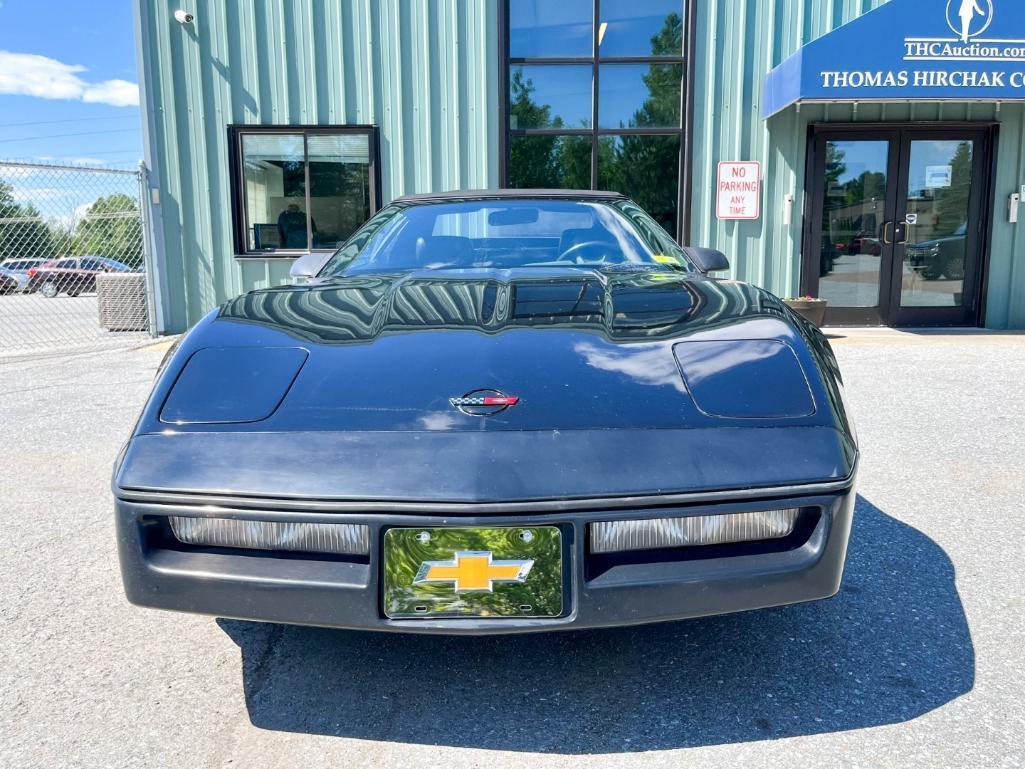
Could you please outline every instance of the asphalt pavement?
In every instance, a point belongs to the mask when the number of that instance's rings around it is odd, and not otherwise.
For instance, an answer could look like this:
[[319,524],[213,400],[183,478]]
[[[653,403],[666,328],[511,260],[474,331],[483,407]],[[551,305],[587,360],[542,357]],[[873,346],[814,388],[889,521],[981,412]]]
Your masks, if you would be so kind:
[[[73,297],[63,294],[48,299],[39,293],[0,295],[0,366],[7,358],[34,355],[59,355],[67,350],[81,351],[120,348],[136,345],[146,341],[145,332],[110,332],[100,327],[97,296],[94,292]],[[145,317],[145,310],[133,308],[128,313],[133,318]]]
[[148,392],[161,350],[144,350],[0,363],[0,767],[462,767],[751,766],[1020,767],[1025,761],[1025,672],[1023,668],[1025,589],[1025,336],[931,335],[860,332],[835,340],[863,446],[860,494],[843,588],[835,599],[814,604],[640,628],[505,638],[389,636],[218,620],[130,607],[121,593],[114,543],[110,467]]

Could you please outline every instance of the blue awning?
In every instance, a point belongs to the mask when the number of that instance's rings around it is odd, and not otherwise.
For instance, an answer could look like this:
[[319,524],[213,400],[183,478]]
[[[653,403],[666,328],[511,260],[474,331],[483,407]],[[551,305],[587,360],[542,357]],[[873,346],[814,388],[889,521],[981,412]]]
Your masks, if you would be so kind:
[[764,86],[763,117],[768,118],[794,104],[805,102],[936,101],[955,100],[986,101],[1025,100],[1025,17],[1018,0],[893,0],[804,46],[767,75]]

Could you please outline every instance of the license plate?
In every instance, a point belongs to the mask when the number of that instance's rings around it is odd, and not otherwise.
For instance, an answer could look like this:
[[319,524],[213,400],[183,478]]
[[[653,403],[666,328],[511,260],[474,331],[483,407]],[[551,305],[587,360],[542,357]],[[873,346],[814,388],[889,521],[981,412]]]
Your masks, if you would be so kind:
[[557,527],[493,527],[489,528],[394,528],[386,531],[384,537],[383,601],[385,615],[390,618],[487,617],[559,617],[563,611],[563,553],[561,533]]

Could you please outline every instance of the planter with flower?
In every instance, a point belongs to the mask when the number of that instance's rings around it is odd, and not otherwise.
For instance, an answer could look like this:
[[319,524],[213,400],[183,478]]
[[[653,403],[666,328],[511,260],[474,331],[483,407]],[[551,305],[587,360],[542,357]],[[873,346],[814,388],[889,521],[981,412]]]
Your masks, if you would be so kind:
[[785,303],[796,312],[815,325],[821,327],[823,323],[826,309],[828,304],[827,300],[822,299],[809,296],[805,296],[800,298],[783,299]]

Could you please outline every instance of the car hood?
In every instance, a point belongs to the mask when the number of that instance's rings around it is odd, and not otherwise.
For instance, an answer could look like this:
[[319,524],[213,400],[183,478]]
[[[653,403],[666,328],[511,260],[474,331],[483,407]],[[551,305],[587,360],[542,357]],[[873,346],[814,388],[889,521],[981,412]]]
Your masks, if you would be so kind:
[[[184,374],[153,428],[202,429],[204,423],[217,423],[217,429],[303,430],[513,430],[665,428],[716,423],[695,404],[682,373],[678,345],[691,341],[777,340],[790,347],[816,390],[815,363],[778,299],[746,284],[698,279],[674,272],[573,270],[549,273],[483,271],[364,276],[314,286],[288,287],[252,292],[224,305],[190,335],[175,361]],[[520,399],[514,407],[484,417],[462,412],[451,400],[480,394],[483,389]],[[765,356],[763,349],[730,347],[730,357]],[[766,390],[772,390],[771,370],[761,372]],[[700,348],[705,359],[722,349]],[[737,413],[738,417],[772,416],[767,413]],[[704,369],[708,361],[692,363]]]
[[964,234],[955,234],[952,235],[921,242],[910,244],[909,247],[922,249],[935,247],[946,243],[958,241],[964,241],[966,237]]
[[[642,494],[773,486],[848,478],[857,452],[846,422],[831,360],[778,298],[743,283],[708,280],[673,272],[566,270],[549,273],[481,271],[370,276],[252,292],[222,306],[197,325],[166,364],[118,468],[117,489],[290,497],[482,501]],[[466,415],[449,400],[486,387],[520,399],[516,405],[491,416]],[[776,376],[781,360],[790,374]],[[745,382],[728,375],[741,370]]]

